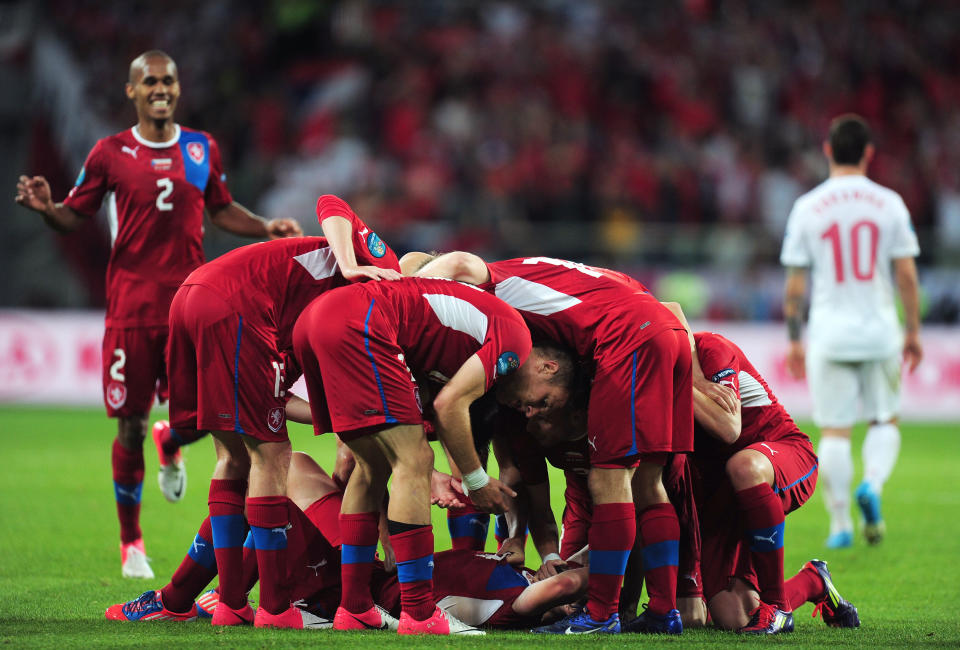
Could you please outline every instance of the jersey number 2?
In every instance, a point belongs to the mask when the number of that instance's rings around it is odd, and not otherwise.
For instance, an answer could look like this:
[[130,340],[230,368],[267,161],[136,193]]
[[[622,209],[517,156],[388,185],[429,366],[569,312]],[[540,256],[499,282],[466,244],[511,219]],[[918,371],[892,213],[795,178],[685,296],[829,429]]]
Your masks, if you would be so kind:
[[[855,279],[862,281],[872,280],[875,271],[879,234],[879,228],[874,222],[867,220],[862,220],[852,224],[849,234],[852,273]],[[845,278],[843,249],[839,224],[834,222],[823,234],[820,238],[829,240],[832,246],[835,265],[835,275],[837,284],[843,283]],[[863,266],[860,246],[865,231],[868,238],[869,258],[864,270]]]
[[173,204],[167,201],[173,190],[173,183],[171,179],[166,177],[157,179],[156,183],[160,191],[156,199],[156,206],[159,211],[171,211],[173,208]]

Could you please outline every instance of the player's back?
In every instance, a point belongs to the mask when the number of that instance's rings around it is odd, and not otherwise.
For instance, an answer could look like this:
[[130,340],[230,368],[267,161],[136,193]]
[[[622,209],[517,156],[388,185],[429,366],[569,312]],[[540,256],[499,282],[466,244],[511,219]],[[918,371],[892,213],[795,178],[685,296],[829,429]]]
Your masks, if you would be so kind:
[[520,315],[504,302],[471,285],[449,280],[432,278],[403,278],[396,281],[367,283],[362,287],[377,304],[388,321],[396,324],[397,343],[405,351],[407,364],[416,371],[432,373],[431,377],[443,383],[474,353],[480,353],[487,373],[487,387],[492,384],[495,374],[511,372],[526,359],[530,350],[530,335]]
[[641,283],[619,272],[554,258],[534,257],[501,261],[488,264],[494,294],[520,311],[536,338],[548,338],[568,346],[584,357],[600,356],[605,350],[626,340],[634,346],[662,331],[681,327],[675,317],[657,301]]
[[786,266],[811,267],[812,291],[809,325],[810,346],[831,358],[841,360],[857,360],[887,357],[897,352],[900,345],[900,333],[894,302],[891,268],[893,259],[918,255],[919,249],[906,207],[898,194],[860,175],[831,177],[797,201],[788,221],[780,262]]

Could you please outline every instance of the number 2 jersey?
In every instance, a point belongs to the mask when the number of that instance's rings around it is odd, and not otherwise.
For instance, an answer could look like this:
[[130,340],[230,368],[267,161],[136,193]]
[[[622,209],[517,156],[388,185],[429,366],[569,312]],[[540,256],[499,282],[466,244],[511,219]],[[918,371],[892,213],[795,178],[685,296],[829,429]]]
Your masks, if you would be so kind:
[[63,204],[87,218],[98,210],[105,198],[112,245],[106,280],[106,326],[119,328],[166,326],[170,301],[188,274],[204,262],[202,242],[204,209],[216,210],[231,203],[232,198],[226,186],[218,146],[209,134],[177,126],[174,138],[164,143],[150,142],[142,138],[135,127],[98,141],[89,154],[75,184]]
[[902,344],[899,324],[894,303],[891,264],[894,259],[918,256],[919,248],[906,206],[899,194],[860,175],[832,177],[797,200],[789,217],[780,259],[785,267],[811,267],[812,285],[808,338],[811,351],[831,359],[852,361],[887,358],[898,353]]

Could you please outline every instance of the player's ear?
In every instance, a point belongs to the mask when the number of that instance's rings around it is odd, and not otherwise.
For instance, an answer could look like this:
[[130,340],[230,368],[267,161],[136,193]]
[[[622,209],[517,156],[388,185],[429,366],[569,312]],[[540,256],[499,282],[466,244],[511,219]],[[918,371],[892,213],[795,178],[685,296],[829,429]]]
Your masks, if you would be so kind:
[[822,150],[825,156],[828,160],[832,161],[833,159],[832,148],[829,142],[825,140],[822,144]]
[[875,154],[875,146],[871,143],[866,143],[862,160],[864,164],[869,165],[873,158]]
[[554,375],[559,371],[559,364],[556,360],[552,359],[543,359],[540,366],[540,370],[541,374],[545,374],[552,377]]
[[125,93],[128,98],[132,100],[135,96],[134,89],[133,85],[128,82],[125,85]]

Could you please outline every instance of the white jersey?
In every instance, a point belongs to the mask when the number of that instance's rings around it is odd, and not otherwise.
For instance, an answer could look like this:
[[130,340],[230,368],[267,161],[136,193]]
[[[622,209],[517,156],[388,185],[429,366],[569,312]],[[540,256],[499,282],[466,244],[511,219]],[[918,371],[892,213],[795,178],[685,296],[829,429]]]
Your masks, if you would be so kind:
[[898,353],[902,345],[902,333],[895,308],[891,268],[893,259],[918,256],[919,246],[907,209],[899,194],[860,175],[831,177],[797,200],[789,216],[780,261],[787,267],[811,267],[812,291],[808,336],[811,353],[820,354],[830,359],[853,361],[886,358]]

